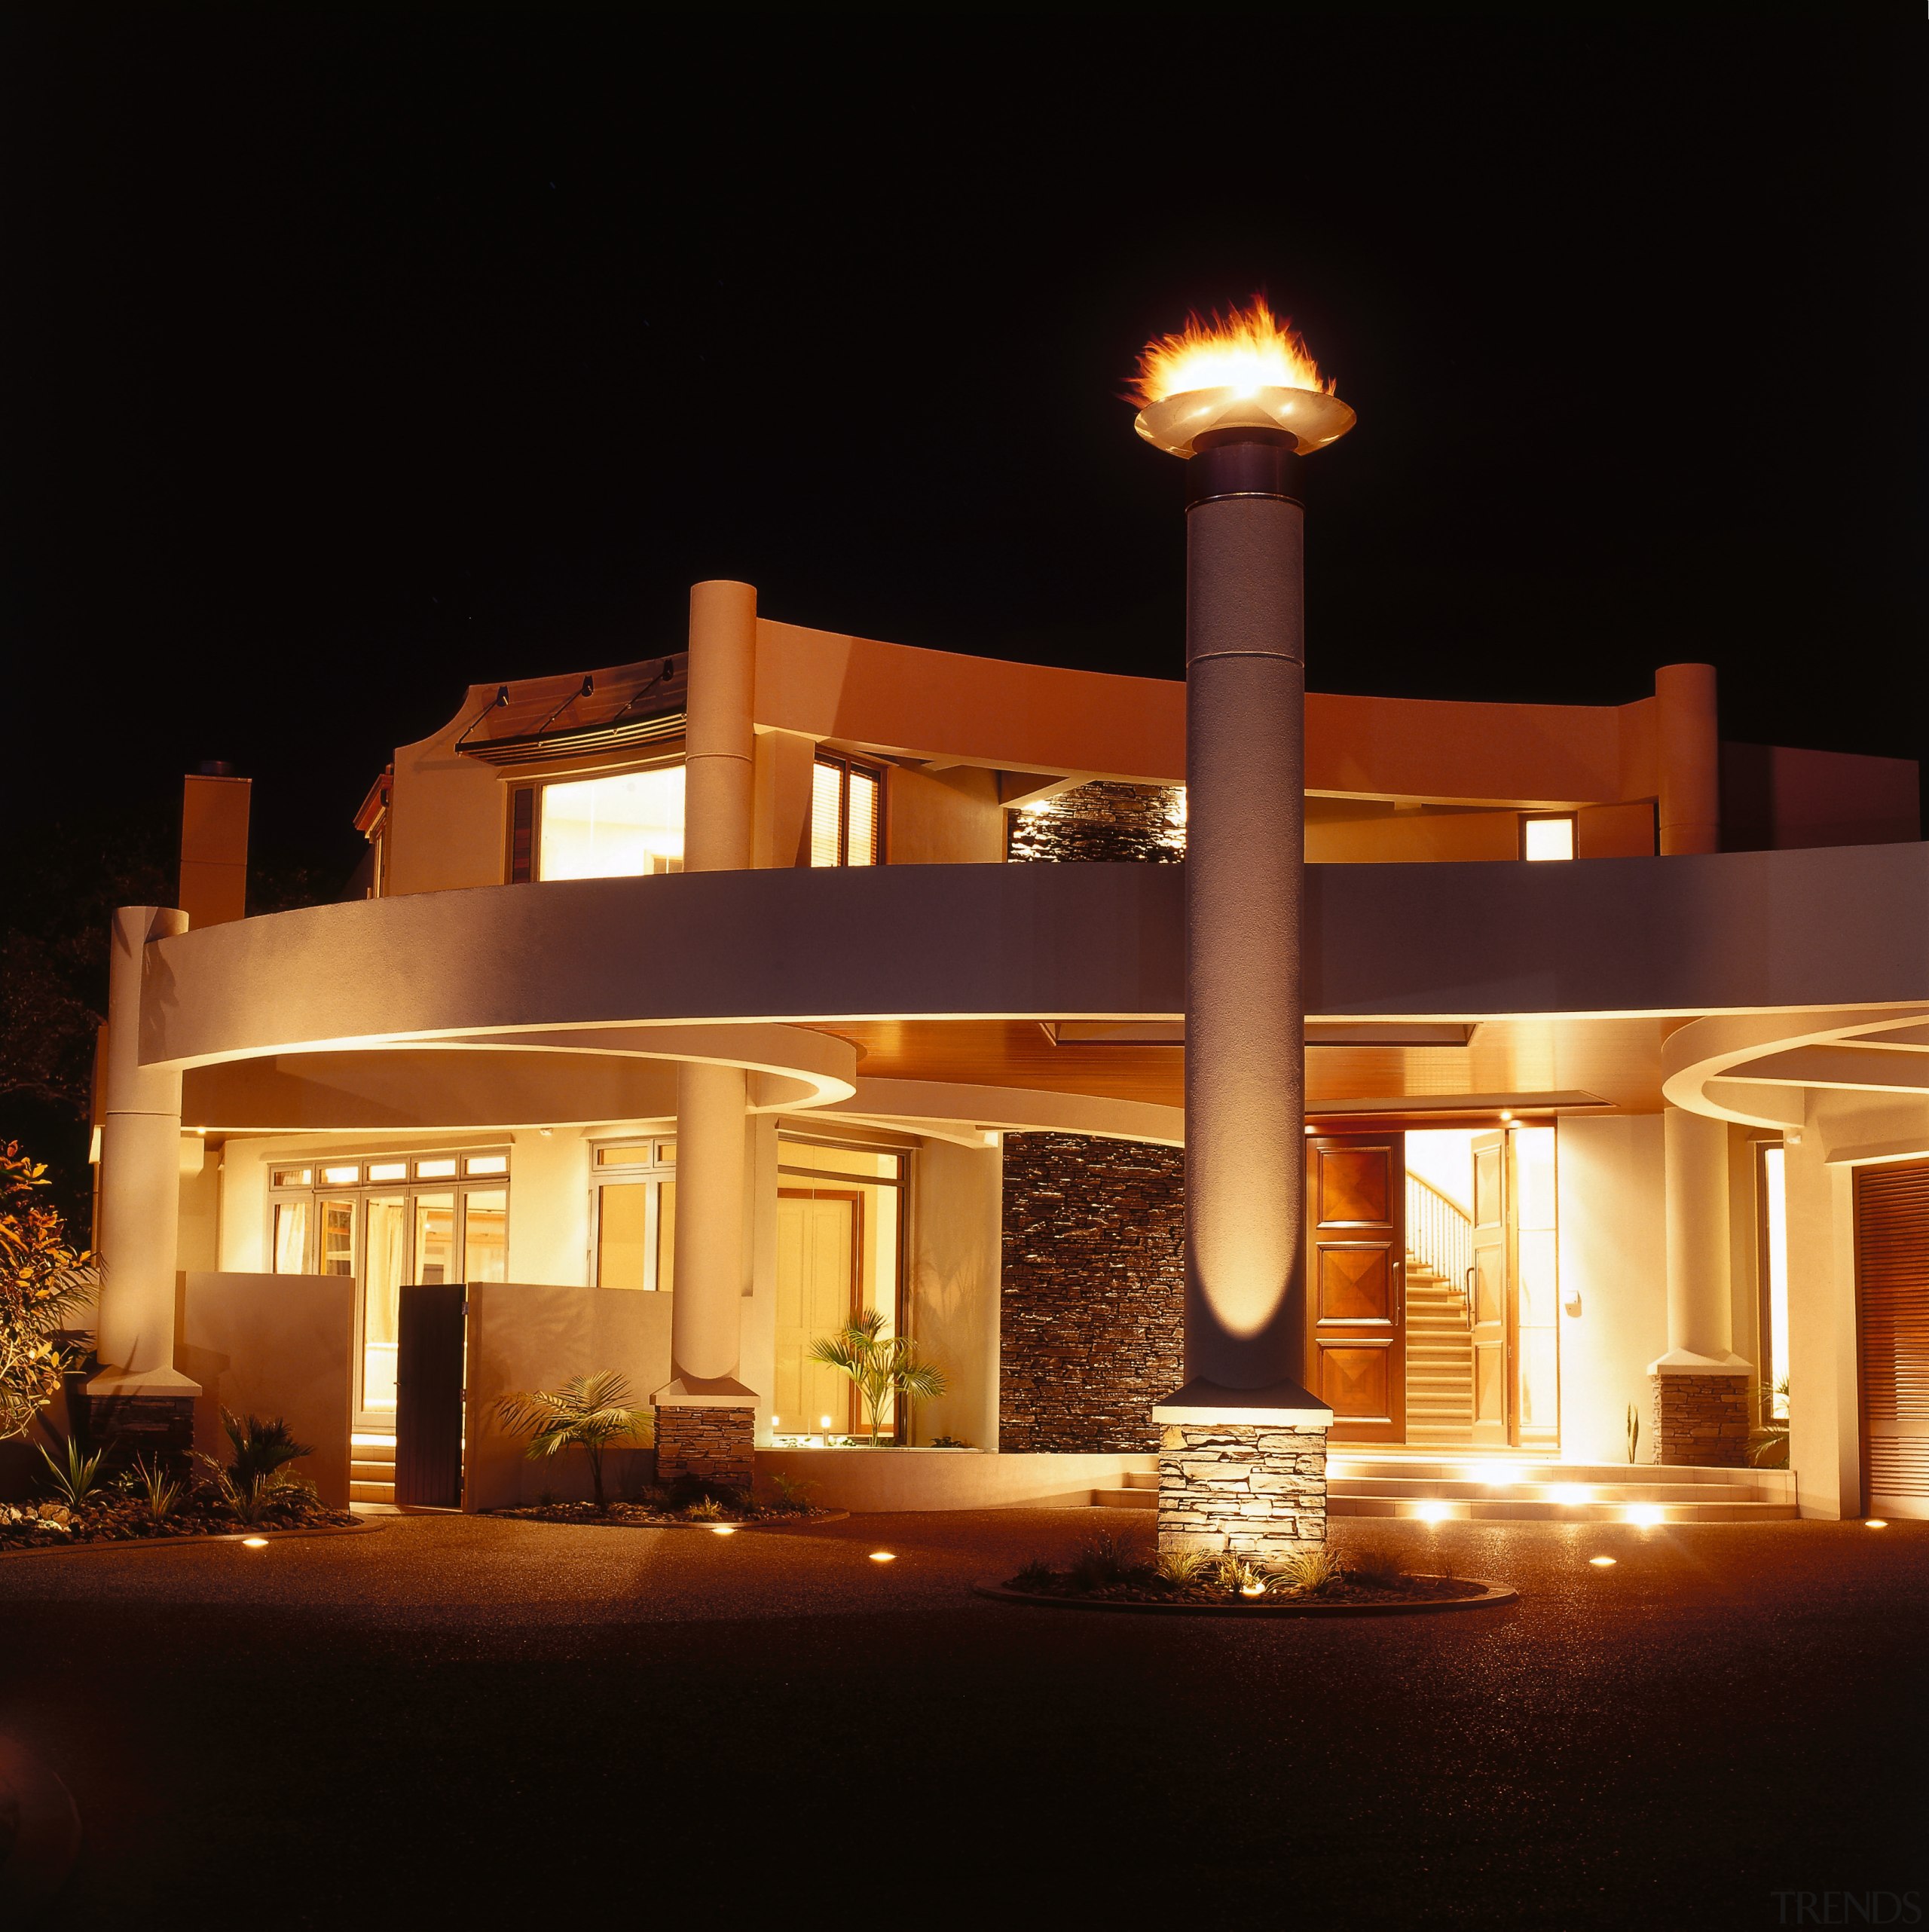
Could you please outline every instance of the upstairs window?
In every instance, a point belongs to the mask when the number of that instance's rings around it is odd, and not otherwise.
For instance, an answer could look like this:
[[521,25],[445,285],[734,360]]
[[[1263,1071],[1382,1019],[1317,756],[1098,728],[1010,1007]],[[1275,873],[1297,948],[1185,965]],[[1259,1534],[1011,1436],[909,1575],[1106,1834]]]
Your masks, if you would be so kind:
[[683,848],[685,773],[681,763],[647,770],[524,787],[512,794],[509,870],[511,882],[643,876],[681,870]]
[[823,754],[815,760],[813,772],[810,860],[812,867],[873,866],[882,862],[882,773],[835,755]]
[[1569,861],[1575,857],[1575,822],[1573,815],[1527,816],[1522,821],[1521,856],[1527,861]]

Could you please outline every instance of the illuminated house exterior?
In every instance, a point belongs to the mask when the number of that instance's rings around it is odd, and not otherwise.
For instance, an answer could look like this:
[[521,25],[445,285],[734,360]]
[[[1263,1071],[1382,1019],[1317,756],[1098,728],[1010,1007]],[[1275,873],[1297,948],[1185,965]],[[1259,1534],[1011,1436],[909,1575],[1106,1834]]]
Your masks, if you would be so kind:
[[[487,1420],[493,1394],[613,1367],[657,1408],[660,1473],[801,1472],[852,1507],[1142,1499],[1157,1445],[1150,1409],[1179,1379],[1185,686],[1006,663],[816,631],[760,616],[747,586],[699,585],[688,651],[612,669],[472,688],[445,728],[397,753],[358,816],[369,853],[356,900],[270,917],[240,917],[246,799],[240,781],[191,779],[181,913],[122,914],[101,1090],[99,1419],[148,1428],[219,1401],[284,1411],[319,1435],[323,1487],[386,1498],[401,1376],[402,1498],[457,1501],[443,1477],[411,1473],[410,1402],[457,1416],[423,1456],[466,1458],[467,1507],[532,1496],[537,1485]],[[1500,1509],[1452,1463],[1524,1457],[1603,1484],[1632,1459],[1685,1472],[1671,1490],[1810,1514],[1929,1514],[1929,879],[1912,763],[1723,743],[1710,668],[1664,667],[1651,692],[1598,708],[1313,695],[1307,702],[1308,1264],[1303,1381],[1334,1411],[1334,1508],[1383,1509]],[[946,1371],[946,1392],[890,1421],[905,1454],[814,1445],[860,1425],[845,1384],[806,1359],[810,1339],[873,1306]],[[1788,1415],[1793,1475],[1721,1478],[1774,1414]]]

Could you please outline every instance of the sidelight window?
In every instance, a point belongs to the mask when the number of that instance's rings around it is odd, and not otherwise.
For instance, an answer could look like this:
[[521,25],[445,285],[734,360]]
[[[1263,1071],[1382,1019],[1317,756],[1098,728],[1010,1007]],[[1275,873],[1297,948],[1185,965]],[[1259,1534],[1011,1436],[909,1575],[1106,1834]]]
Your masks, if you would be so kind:
[[812,867],[870,866],[882,863],[882,775],[879,771],[838,757],[821,754],[813,765],[810,858]]

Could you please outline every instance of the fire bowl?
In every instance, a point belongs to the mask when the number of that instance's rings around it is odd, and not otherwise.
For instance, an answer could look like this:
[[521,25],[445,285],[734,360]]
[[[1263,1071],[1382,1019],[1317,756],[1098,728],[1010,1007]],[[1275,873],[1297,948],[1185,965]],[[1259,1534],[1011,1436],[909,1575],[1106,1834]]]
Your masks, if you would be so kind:
[[1143,408],[1134,423],[1141,438],[1167,452],[1185,459],[1195,454],[1197,437],[1212,430],[1251,428],[1282,430],[1293,437],[1298,452],[1304,456],[1328,445],[1352,429],[1357,419],[1354,409],[1334,396],[1311,390],[1281,387],[1222,387],[1181,392]]

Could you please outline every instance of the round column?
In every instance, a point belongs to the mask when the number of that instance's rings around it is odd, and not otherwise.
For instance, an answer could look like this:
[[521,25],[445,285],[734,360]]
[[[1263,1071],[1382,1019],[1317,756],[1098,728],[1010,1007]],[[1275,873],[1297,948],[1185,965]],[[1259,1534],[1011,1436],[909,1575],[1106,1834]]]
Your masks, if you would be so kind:
[[[756,1396],[736,1378],[741,1354],[747,1078],[741,1068],[686,1062],[678,1068],[677,1172],[671,1383],[656,1393],[659,1480],[687,1478],[747,1490],[752,1478]],[[746,870],[753,864],[756,593],[753,585],[720,579],[700,583],[692,588],[685,763],[684,870],[692,872]]]
[[1662,667],[1656,671],[1658,783],[1658,827],[1659,850],[1663,855],[1711,853],[1720,850],[1719,733],[1716,668],[1707,664],[1682,664]]
[[[90,1398],[164,1405],[192,1399],[200,1386],[175,1370],[173,1362],[180,1170],[182,1080],[179,1072],[142,1066],[139,1057],[143,964],[148,942],[187,931],[187,914],[174,909],[139,906],[118,909],[112,919],[108,1029],[99,1180],[99,1253],[103,1270],[96,1322],[96,1350],[103,1367],[87,1385]],[[96,1417],[97,1432],[113,1433],[104,1413]]]

